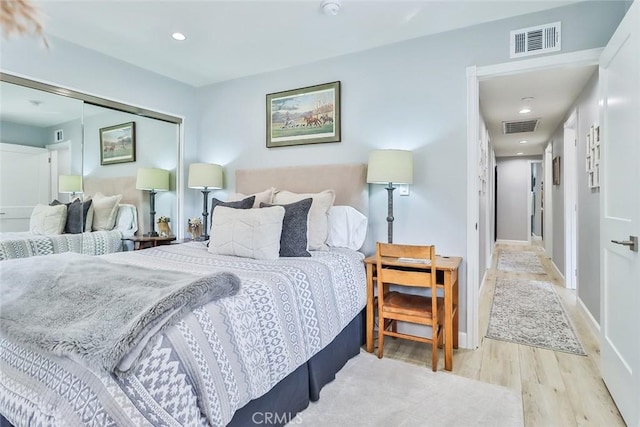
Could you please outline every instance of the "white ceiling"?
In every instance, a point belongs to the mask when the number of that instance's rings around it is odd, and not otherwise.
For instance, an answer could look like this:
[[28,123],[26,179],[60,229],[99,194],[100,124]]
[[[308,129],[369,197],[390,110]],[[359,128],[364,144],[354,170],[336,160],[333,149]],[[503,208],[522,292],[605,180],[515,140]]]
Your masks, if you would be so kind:
[[[496,156],[513,156],[520,152],[524,155],[539,155],[543,153],[544,147],[555,131],[597,67],[595,66],[569,67],[501,77],[480,82],[480,107],[487,126]],[[536,119],[540,119],[536,132],[503,135],[502,121],[516,121]],[[533,97],[532,105],[533,111],[527,114],[518,114],[524,97]],[[520,145],[521,140],[529,141]]]
[[83,106],[82,101],[4,82],[0,82],[0,120],[26,125],[41,127],[48,127],[78,119],[82,116]]
[[[236,78],[290,67],[418,37],[565,5],[581,0],[555,1],[535,1],[513,0],[505,1],[461,0],[438,1],[344,0],[337,17],[322,13],[320,0],[275,1],[271,0],[195,1],[42,0],[37,2],[44,18],[43,23],[47,33],[196,87]],[[483,81],[480,86],[481,109],[489,128],[496,155],[541,154],[545,143],[594,70],[576,68],[505,77]],[[528,116],[542,118],[538,131],[528,137],[529,143],[522,145],[516,142],[522,138],[501,136],[502,120],[521,119],[517,112],[518,104],[524,96],[533,96],[535,111]],[[55,120],[55,114],[33,114],[33,108],[25,105],[5,90],[1,95],[3,117],[15,108],[17,116],[27,112],[33,122]],[[178,43],[169,36],[174,31],[184,32],[188,39]],[[48,108],[47,101],[39,109]]]
[[[581,0],[509,1],[455,0],[444,1],[360,0],[344,0],[337,16],[325,15],[320,8],[321,0],[193,1],[80,1],[43,0],[38,2],[45,18],[43,24],[47,33],[197,87],[249,75],[286,68],[418,37],[565,5]],[[174,41],[169,35],[176,31],[184,32],[188,39],[183,42]]]

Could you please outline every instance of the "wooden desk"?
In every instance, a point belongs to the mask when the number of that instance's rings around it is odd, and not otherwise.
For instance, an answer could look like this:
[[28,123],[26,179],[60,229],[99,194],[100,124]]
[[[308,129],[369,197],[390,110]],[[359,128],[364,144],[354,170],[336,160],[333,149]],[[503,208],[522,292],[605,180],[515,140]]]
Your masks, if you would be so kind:
[[124,241],[126,240],[134,242],[134,250],[138,250],[143,249],[154,247],[161,245],[172,244],[170,243],[176,240],[175,236],[164,237],[158,236],[159,237],[139,236],[134,236],[130,237],[121,239]]
[[[444,321],[445,334],[444,338],[445,356],[445,369],[451,371],[452,367],[453,349],[458,347],[458,271],[462,258],[458,257],[444,257],[437,254],[435,263],[437,287],[444,289],[445,316]],[[374,282],[376,278],[376,256],[370,256],[364,259],[366,268],[367,282],[366,331],[366,351],[373,352],[374,347]],[[385,263],[401,267],[430,270],[431,266],[415,263],[398,262],[396,258],[386,258]]]

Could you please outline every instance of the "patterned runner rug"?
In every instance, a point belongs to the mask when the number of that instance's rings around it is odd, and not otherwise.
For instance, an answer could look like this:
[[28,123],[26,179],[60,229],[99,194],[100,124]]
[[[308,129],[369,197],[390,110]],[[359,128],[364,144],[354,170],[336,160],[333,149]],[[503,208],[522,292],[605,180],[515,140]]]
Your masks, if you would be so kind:
[[524,272],[538,274],[545,274],[546,272],[539,259],[536,252],[527,251],[523,252],[520,251],[516,252],[502,251],[499,256],[497,269],[503,271]]
[[579,355],[587,355],[577,337],[552,283],[543,281],[504,279],[497,279],[486,338],[490,338]]

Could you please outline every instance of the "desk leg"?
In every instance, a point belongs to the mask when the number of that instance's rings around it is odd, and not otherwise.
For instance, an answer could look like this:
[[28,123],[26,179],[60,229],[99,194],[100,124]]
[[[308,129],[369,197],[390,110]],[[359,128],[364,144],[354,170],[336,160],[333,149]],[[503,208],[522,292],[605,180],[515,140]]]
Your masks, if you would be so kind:
[[366,316],[366,351],[372,353],[374,348],[373,344],[374,322],[374,300],[373,277],[373,264],[368,263],[366,266],[366,279],[367,293]]
[[455,281],[452,286],[453,292],[453,306],[457,308],[454,314],[453,319],[453,348],[456,349],[458,348],[459,328],[459,314],[460,310],[458,298],[459,297],[458,293],[459,289],[458,288],[459,282],[456,275]]
[[453,342],[454,338],[453,303],[453,289],[450,272],[445,272],[444,279],[444,300],[445,314],[444,318],[445,336],[444,342],[445,352],[445,370],[452,371]]

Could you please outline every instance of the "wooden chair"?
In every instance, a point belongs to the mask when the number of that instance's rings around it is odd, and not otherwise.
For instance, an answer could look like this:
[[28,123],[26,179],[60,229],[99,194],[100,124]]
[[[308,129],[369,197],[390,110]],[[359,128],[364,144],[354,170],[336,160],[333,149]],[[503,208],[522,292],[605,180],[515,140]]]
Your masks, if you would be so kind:
[[[437,297],[435,266],[435,246],[419,246],[388,244],[378,242],[376,254],[376,271],[378,296],[377,300],[378,308],[378,358],[383,357],[385,335],[432,344],[432,370],[436,372],[438,361],[438,347],[442,346],[444,309],[444,299]],[[432,334],[430,338],[401,333],[397,333],[397,321],[407,322],[431,326]],[[431,289],[431,296],[424,296],[389,290],[390,284]],[[418,268],[411,268],[407,262],[400,266],[397,259],[402,257],[429,260],[432,269],[425,269],[423,264],[415,264]]]

